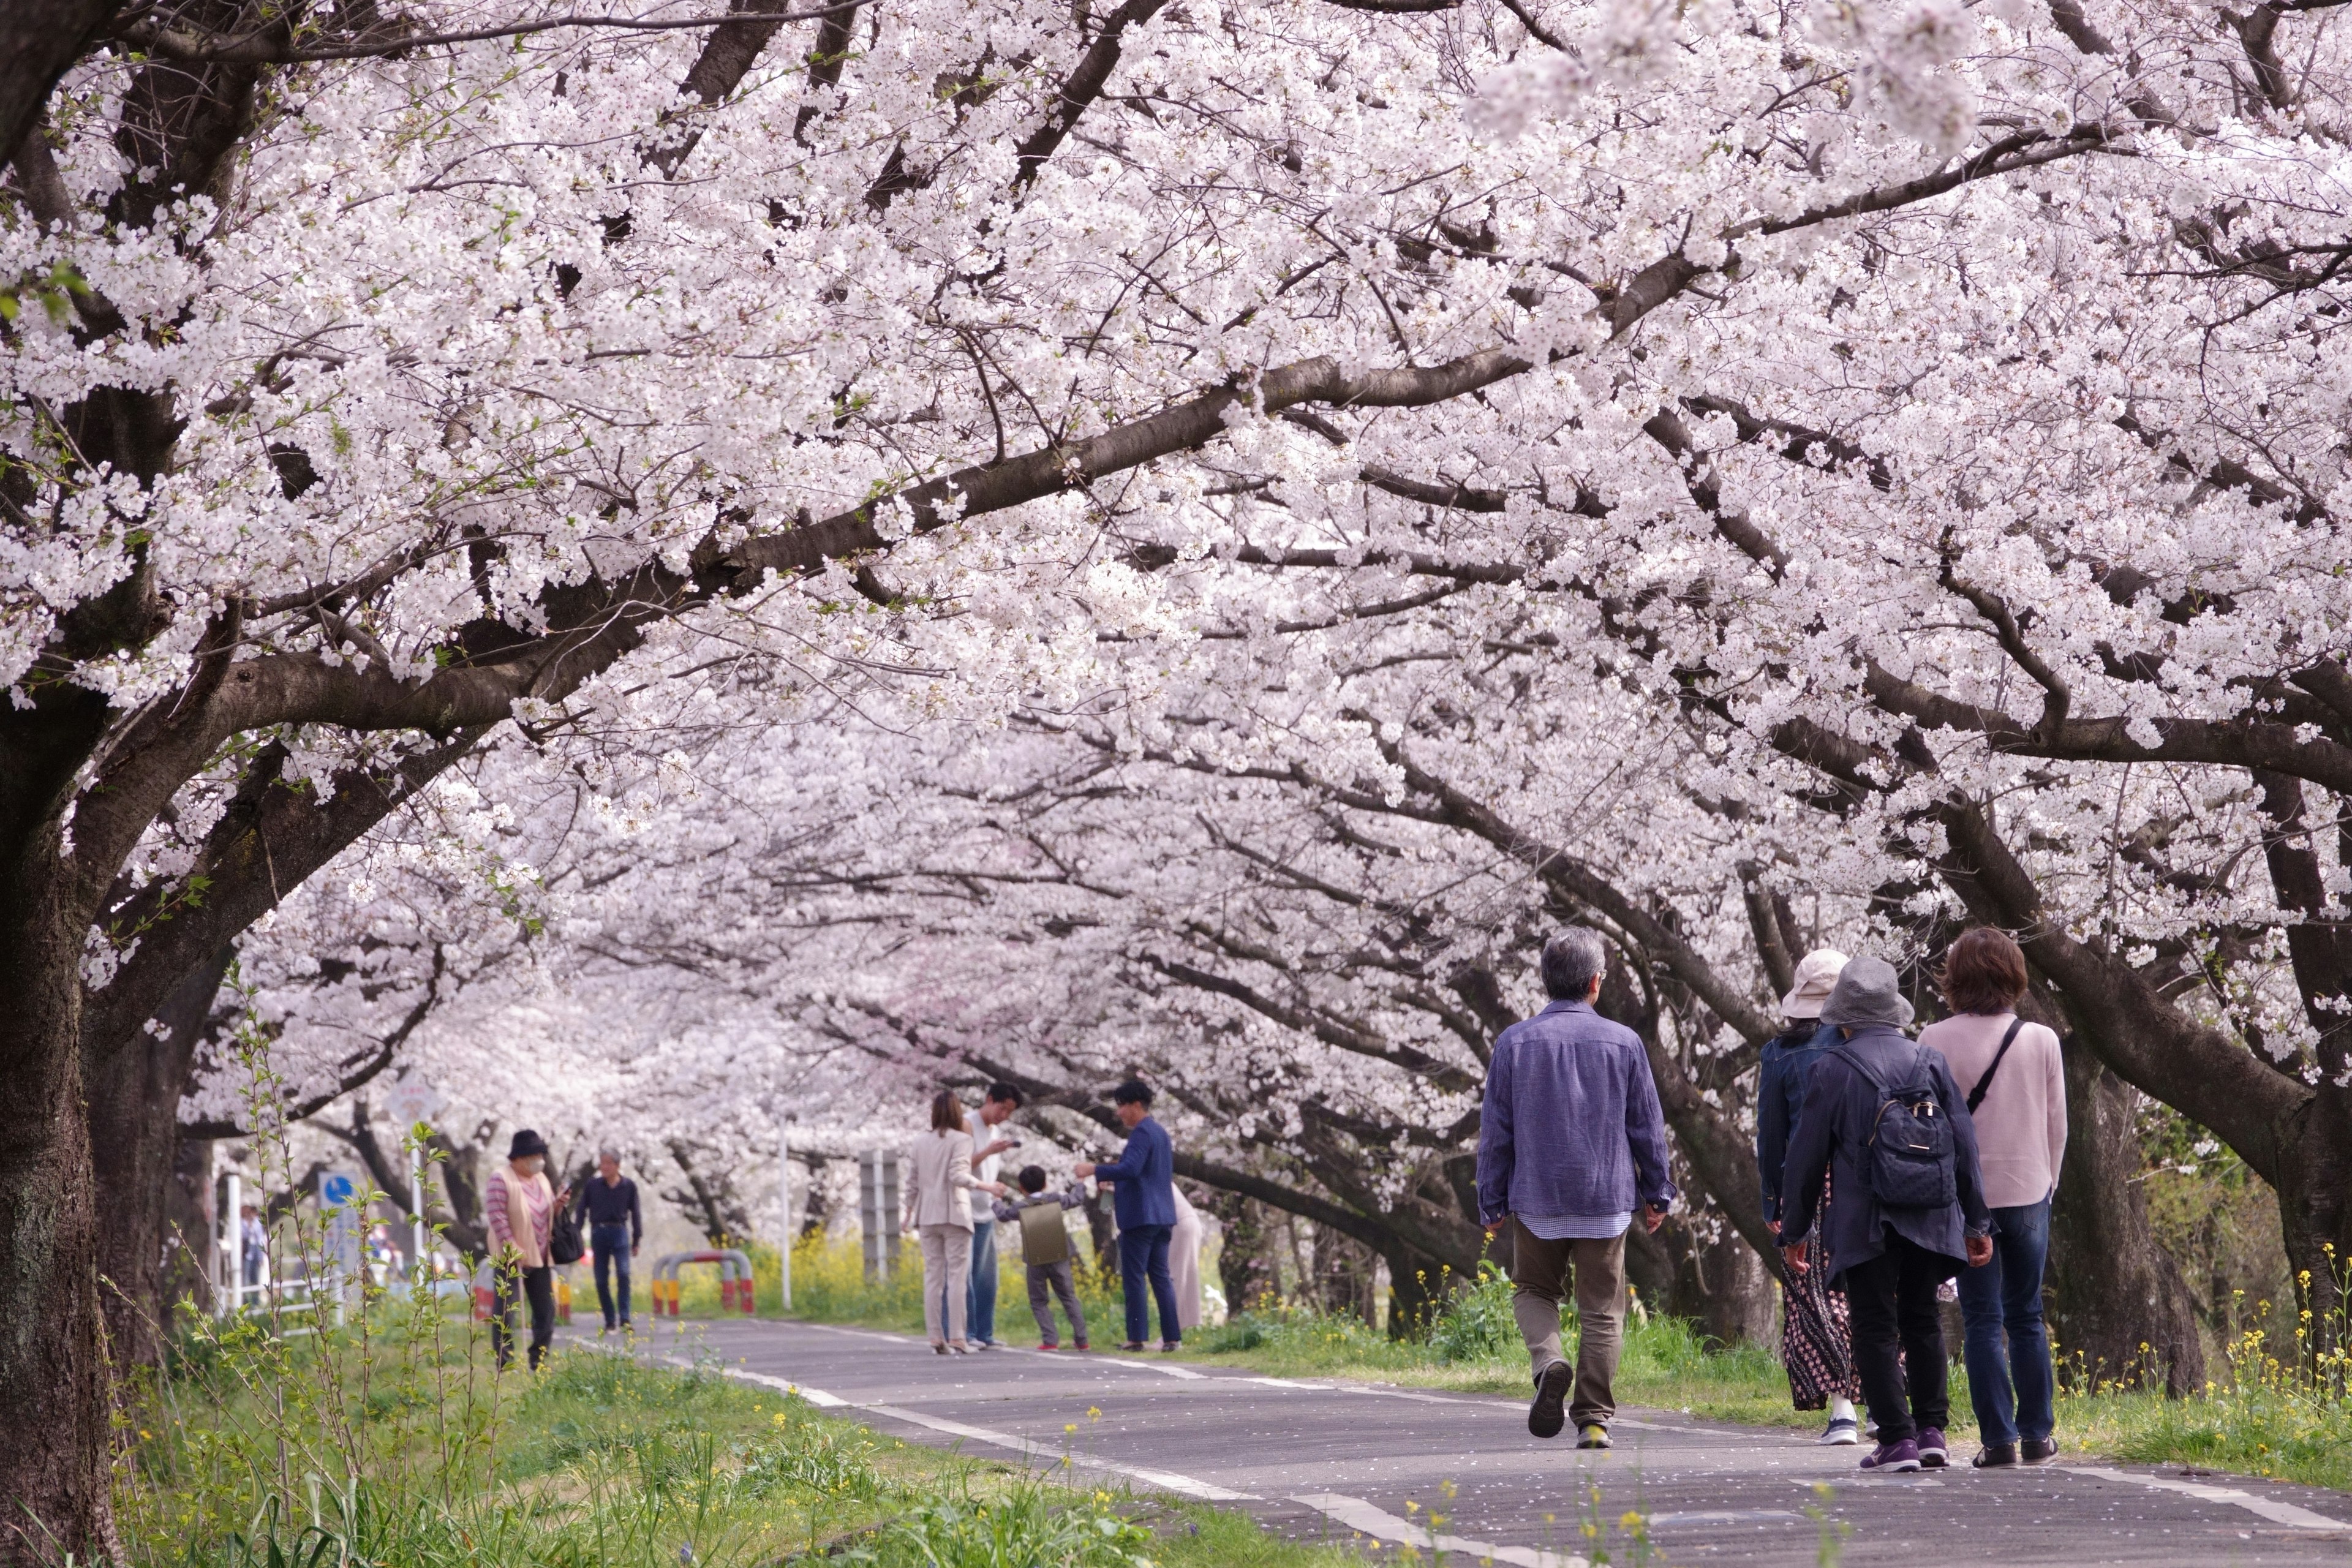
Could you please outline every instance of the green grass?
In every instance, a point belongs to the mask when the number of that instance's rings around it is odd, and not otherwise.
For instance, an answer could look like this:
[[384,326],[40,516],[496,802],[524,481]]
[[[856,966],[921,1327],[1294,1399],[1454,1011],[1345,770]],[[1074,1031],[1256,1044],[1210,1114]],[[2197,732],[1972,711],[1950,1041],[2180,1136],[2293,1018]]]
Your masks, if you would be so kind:
[[895,1568],[1201,1568],[1234,1563],[1273,1568],[1340,1568],[1360,1558],[1268,1537],[1248,1518],[1096,1485],[1084,1471],[1036,1471],[894,1439],[703,1367],[674,1371],[587,1349],[558,1352],[541,1373],[493,1374],[475,1325],[384,1303],[343,1332],[286,1341],[248,1327],[192,1329],[169,1380],[146,1386],[129,1407],[116,1497],[127,1564],[245,1568],[780,1568],[783,1563],[833,1562]]

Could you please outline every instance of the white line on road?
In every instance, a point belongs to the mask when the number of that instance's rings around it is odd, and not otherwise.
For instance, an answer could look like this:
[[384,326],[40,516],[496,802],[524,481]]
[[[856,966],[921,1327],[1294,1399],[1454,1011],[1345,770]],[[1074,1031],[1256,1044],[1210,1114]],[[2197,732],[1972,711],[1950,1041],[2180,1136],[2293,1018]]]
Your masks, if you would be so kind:
[[1428,1528],[1386,1511],[1363,1500],[1340,1494],[1318,1493],[1294,1496],[1290,1500],[1316,1510],[1350,1529],[1381,1541],[1411,1544],[1438,1552],[1457,1553],[1525,1568],[1590,1568],[1586,1559],[1528,1547],[1503,1546],[1447,1534],[1435,1534]]
[[724,1375],[775,1388],[801,1398],[814,1405],[824,1408],[838,1408],[850,1407],[850,1402],[832,1394],[767,1374],[739,1368],[722,1369]]
[[[1015,1436],[888,1405],[867,1405],[856,1407],[876,1415],[1023,1453],[1024,1457],[1059,1465],[1066,1456]],[[1174,1473],[1072,1455],[1068,1456],[1072,1466],[1124,1475],[1159,1488],[1205,1501],[1255,1501],[1256,1495],[1234,1490]]]
[[2064,1472],[2177,1492],[2204,1500],[2232,1504],[2272,1521],[2297,1529],[2343,1531],[2352,1525],[2288,1502],[2259,1497],[2243,1489],[2131,1473],[2105,1468],[2070,1465],[2060,1467]]
[[1180,1379],[1201,1381],[1211,1381],[1208,1375],[1183,1366],[1165,1363],[1143,1361],[1124,1361],[1106,1358],[1089,1363],[1096,1366],[1147,1371]]

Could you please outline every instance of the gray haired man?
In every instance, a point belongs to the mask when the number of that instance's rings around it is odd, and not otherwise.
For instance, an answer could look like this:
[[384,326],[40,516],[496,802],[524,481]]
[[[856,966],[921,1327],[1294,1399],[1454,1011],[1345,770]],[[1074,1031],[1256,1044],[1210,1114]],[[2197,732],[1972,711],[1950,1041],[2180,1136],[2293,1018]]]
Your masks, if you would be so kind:
[[[1477,1162],[1477,1187],[1482,1217],[1491,1237],[1508,1225],[1515,1313],[1531,1358],[1535,1392],[1528,1423],[1534,1436],[1559,1435],[1572,1375],[1580,1448],[1609,1448],[1615,1371],[1622,1343],[1625,1239],[1638,1199],[1646,1229],[1654,1232],[1677,1193],[1668,1175],[1665,1136],[1659,1100],[1640,1037],[1595,1012],[1605,960],[1601,939],[1590,929],[1570,926],[1550,939],[1540,958],[1549,1006],[1503,1032],[1494,1047],[1486,1086]],[[1559,1307],[1571,1264],[1580,1328],[1574,1373],[1563,1357]]]
[[[578,1200],[578,1218],[587,1225],[595,1279],[605,1332],[631,1330],[631,1257],[642,1241],[643,1219],[637,1190],[632,1180],[621,1174],[621,1151],[607,1143],[599,1149],[598,1174],[583,1184]],[[610,1279],[617,1275],[617,1300]]]

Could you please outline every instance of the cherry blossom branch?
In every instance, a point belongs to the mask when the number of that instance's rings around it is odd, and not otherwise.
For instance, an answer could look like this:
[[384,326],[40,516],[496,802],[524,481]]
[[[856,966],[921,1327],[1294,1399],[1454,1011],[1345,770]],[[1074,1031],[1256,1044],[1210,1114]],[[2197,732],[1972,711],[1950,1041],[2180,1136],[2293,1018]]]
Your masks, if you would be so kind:
[[573,14],[489,27],[443,33],[364,37],[332,46],[301,47],[278,37],[257,34],[229,36],[142,20],[121,28],[113,36],[136,49],[184,64],[289,64],[382,58],[428,47],[528,37],[556,30],[581,29],[662,32],[731,26],[776,26],[819,19],[856,7],[864,0],[835,0],[834,4],[791,11],[749,12],[686,18],[645,18]]

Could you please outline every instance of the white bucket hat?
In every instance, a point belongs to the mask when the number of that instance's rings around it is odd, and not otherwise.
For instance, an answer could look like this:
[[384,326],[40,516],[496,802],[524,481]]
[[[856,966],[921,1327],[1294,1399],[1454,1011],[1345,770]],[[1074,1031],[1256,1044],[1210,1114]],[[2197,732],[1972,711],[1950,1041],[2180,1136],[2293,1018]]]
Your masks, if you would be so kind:
[[1781,1000],[1781,1010],[1785,1017],[1795,1019],[1818,1019],[1840,973],[1849,962],[1847,956],[1833,950],[1822,949],[1807,953],[1796,970],[1793,987]]

